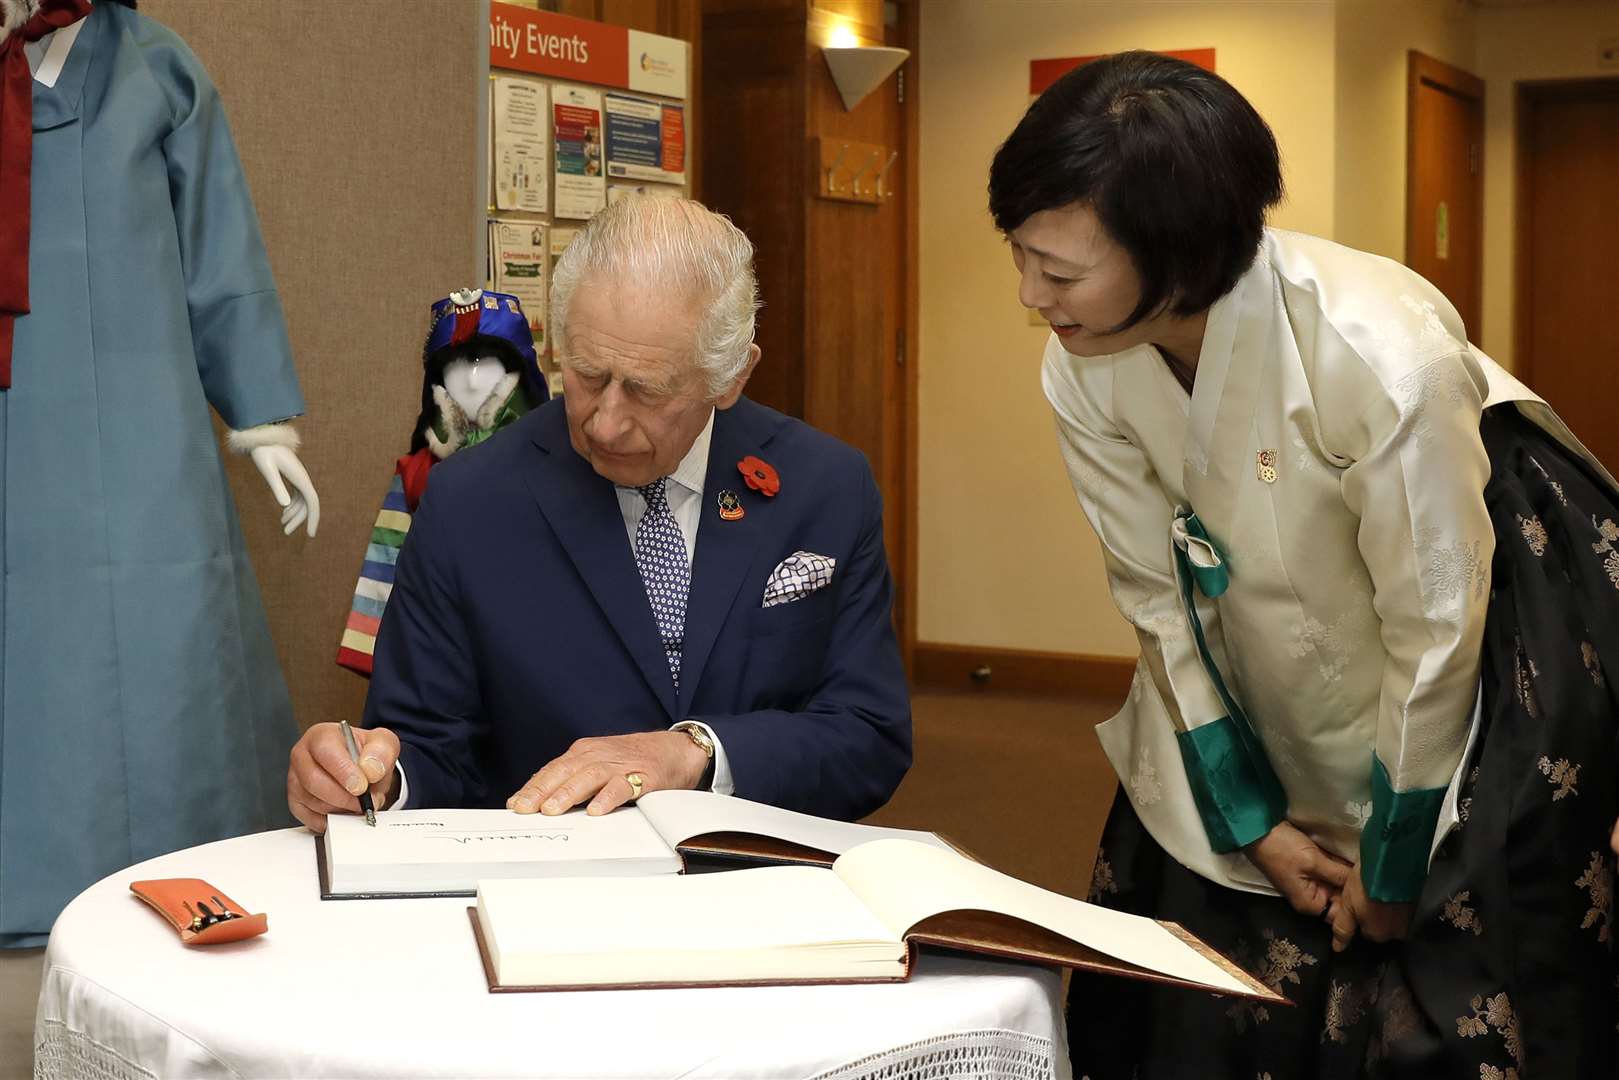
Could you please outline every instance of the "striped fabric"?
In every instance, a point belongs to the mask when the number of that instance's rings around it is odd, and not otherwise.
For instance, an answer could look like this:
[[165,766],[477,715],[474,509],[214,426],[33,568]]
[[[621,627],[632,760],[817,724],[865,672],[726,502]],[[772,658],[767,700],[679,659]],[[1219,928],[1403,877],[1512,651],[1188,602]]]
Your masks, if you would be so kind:
[[337,664],[368,677],[372,674],[373,655],[378,628],[393,586],[395,564],[411,523],[402,477],[395,474],[371,533],[337,655]]

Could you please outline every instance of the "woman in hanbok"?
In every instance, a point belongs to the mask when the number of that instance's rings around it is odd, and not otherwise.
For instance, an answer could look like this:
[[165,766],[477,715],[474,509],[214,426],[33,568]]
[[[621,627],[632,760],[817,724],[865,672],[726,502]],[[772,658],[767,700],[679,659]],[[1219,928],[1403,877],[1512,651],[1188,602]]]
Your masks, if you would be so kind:
[[1619,806],[1619,488],[1542,401],[1470,344],[1455,309],[1436,288],[1397,262],[1263,225],[1282,192],[1277,146],[1265,122],[1229,84],[1195,65],[1149,53],[1124,53],[1077,68],[1041,95],[994,157],[989,205],[1019,273],[1019,299],[1052,323],[1042,374],[1070,479],[1101,544],[1114,602],[1137,631],[1142,653],[1126,705],[1097,731],[1121,782],[1094,867],[1093,900],[1183,924],[1293,1000],[1296,1008],[1265,1008],[1148,984],[1075,977],[1068,1005],[1074,1074],[1106,1078],[1614,1077],[1616,974],[1609,926],[1614,870],[1608,841]]

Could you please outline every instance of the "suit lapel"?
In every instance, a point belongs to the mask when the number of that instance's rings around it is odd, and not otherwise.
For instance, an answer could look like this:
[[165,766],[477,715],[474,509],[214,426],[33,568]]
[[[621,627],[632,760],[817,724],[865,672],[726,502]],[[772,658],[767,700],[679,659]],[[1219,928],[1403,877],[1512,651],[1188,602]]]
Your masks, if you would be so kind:
[[[789,497],[782,493],[770,499],[746,487],[736,464],[748,454],[762,454],[773,432],[758,420],[768,414],[744,398],[731,408],[716,414],[703,493],[695,556],[686,616],[681,687],[676,713],[686,715],[720,630],[737,600],[738,591],[756,557],[778,500]],[[720,519],[716,502],[724,489],[737,493],[745,510],[743,518],[731,521]],[[787,488],[793,478],[784,476],[782,485]]]
[[587,461],[573,450],[567,432],[565,413],[559,403],[540,417],[531,440],[542,452],[540,466],[527,472],[525,478],[531,492],[586,585],[667,713],[674,715],[675,691],[659,634],[631,549],[613,485],[595,473]]

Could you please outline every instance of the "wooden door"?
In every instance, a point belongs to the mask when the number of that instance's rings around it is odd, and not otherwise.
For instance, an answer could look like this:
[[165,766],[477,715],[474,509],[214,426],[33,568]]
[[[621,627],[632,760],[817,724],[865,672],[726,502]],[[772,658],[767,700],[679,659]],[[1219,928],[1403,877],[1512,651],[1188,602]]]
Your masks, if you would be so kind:
[[1483,82],[1475,76],[1412,50],[1408,55],[1408,142],[1406,264],[1437,286],[1460,313],[1471,341],[1481,340],[1482,246]]
[[1523,88],[1519,100],[1519,140],[1517,362],[1518,373],[1553,406],[1574,432],[1611,471],[1619,469],[1619,277],[1619,78]]

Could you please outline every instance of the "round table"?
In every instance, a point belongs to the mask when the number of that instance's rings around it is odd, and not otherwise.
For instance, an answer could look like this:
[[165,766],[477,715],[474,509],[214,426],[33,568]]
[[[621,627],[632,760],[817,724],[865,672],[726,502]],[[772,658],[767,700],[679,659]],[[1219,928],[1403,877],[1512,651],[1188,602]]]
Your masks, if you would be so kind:
[[[1069,1075],[1058,974],[1050,969],[926,951],[906,984],[489,994],[462,898],[322,902],[318,895],[311,833],[288,829],[217,842],[150,860],[102,880],[69,904],[49,936],[35,1030],[36,1077],[624,1077],[767,1077],[888,1078],[965,1076],[1022,1080]],[[129,881],[165,877],[205,878],[250,911],[269,914],[268,934],[219,947],[183,947],[170,926],[127,889]]]

